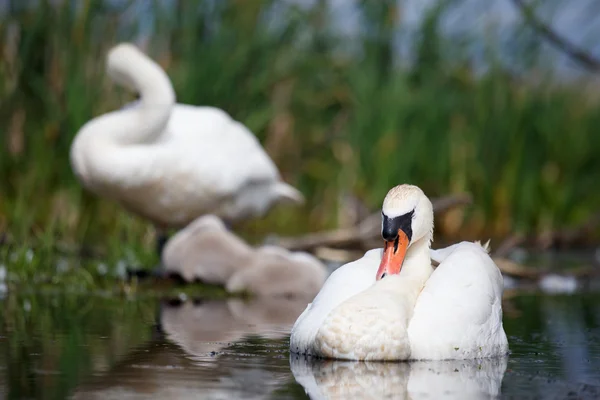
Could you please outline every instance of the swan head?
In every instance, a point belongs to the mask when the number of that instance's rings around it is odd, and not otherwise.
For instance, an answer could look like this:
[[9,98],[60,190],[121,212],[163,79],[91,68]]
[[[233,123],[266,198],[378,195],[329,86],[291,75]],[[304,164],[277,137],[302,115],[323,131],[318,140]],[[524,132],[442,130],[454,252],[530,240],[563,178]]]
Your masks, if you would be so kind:
[[421,189],[413,185],[404,184],[392,188],[385,197],[382,209],[382,236],[384,240],[384,252],[376,277],[377,281],[389,274],[396,274],[400,273],[407,251],[413,244],[423,239],[427,240],[427,245],[431,243],[433,227],[433,208],[431,202]]

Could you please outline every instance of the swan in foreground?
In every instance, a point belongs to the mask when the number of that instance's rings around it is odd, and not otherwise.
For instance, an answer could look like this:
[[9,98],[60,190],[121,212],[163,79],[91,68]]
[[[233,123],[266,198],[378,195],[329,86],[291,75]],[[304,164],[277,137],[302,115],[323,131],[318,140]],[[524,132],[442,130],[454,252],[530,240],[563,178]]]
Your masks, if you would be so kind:
[[218,108],[193,106],[175,103],[175,94],[169,78],[160,66],[131,44],[124,43],[116,46],[108,53],[107,72],[115,82],[140,93],[138,104],[105,114],[89,121],[78,132],[72,144],[70,155],[72,167],[77,177],[87,189],[97,194],[117,201],[130,211],[152,221],[160,232],[170,227],[179,228],[187,225],[199,216],[210,213],[217,215],[230,224],[252,217],[261,217],[275,204],[281,202],[303,203],[304,199],[300,192],[282,180],[276,167],[251,131]]
[[[477,243],[464,242],[436,251],[430,249],[433,233],[433,214],[431,202],[417,186],[401,185],[391,189],[385,198],[382,209],[382,232],[385,248],[370,250],[361,259],[347,264],[332,273],[317,296],[298,319],[291,332],[290,352],[321,357],[354,360],[432,360],[481,358],[505,355],[508,350],[507,338],[503,328],[501,302],[503,290],[503,279],[501,273],[488,254],[487,249]],[[434,272],[431,263],[432,259],[440,264]]]
[[228,231],[222,221],[217,216],[207,215],[198,218],[184,229],[178,232],[166,243],[162,256],[162,261],[166,273],[179,275],[188,282],[199,280],[205,283],[223,285],[230,292],[249,292],[256,295],[271,296],[301,296],[309,299],[315,296],[325,281],[327,274],[326,267],[315,257],[305,252],[291,252],[276,246],[263,246],[256,249],[250,246],[232,232]]

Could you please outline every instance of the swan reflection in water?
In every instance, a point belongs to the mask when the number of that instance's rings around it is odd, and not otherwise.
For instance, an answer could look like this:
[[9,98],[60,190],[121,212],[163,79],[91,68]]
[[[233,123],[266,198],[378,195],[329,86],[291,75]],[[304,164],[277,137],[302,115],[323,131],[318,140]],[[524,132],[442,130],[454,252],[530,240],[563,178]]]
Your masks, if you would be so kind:
[[297,317],[306,308],[306,300],[275,297],[258,297],[246,301],[241,299],[198,301],[188,301],[180,305],[166,304],[161,304],[160,328],[164,333],[166,338],[180,346],[192,359],[205,360],[207,356],[249,336],[256,335],[266,339],[283,339],[289,334],[289,330]]
[[500,394],[501,384],[507,365],[508,357],[468,360],[397,362],[373,362],[324,360],[291,354],[290,359],[291,370],[297,382],[301,384],[311,399],[379,399],[383,398],[406,399],[439,399],[482,399],[495,398]]
[[307,359],[294,355],[288,359],[288,339],[291,326],[310,300],[269,297],[252,299],[247,301],[240,299],[174,302],[161,302],[154,337],[127,353],[106,370],[97,370],[74,391],[72,399],[140,398],[172,399],[219,398],[267,399],[281,396],[287,398],[302,398],[301,388],[294,383],[294,377],[313,399],[391,398],[490,398],[498,394],[506,366],[506,359],[443,362],[393,363],[343,362]]
[[[73,399],[138,398],[174,399],[187,398],[241,398],[260,399],[272,397],[273,392],[292,382],[287,357],[287,338],[292,325],[309,300],[271,297],[251,299],[247,301],[240,299],[174,302],[164,302],[160,304],[158,322],[152,339],[130,351],[106,371],[96,371],[93,376],[77,388],[73,394]],[[269,339],[267,343],[258,339]]]

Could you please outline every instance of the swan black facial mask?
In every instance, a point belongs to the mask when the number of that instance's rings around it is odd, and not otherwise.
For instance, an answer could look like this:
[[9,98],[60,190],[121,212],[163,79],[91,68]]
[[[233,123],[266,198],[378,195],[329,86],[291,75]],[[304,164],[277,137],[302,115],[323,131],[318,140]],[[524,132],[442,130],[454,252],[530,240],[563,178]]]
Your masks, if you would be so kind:
[[414,209],[412,211],[394,218],[390,218],[382,212],[382,236],[384,240],[384,253],[375,279],[380,280],[388,274],[396,274],[400,273],[405,256],[412,237],[412,221],[414,214]]

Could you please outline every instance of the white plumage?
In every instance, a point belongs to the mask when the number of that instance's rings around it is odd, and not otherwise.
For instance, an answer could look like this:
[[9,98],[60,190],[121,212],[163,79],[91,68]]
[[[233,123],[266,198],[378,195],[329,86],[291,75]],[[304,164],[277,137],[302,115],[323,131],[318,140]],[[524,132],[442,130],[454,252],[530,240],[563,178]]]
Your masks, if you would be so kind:
[[[376,281],[379,265],[384,263],[381,249],[371,250],[361,259],[341,267],[327,281],[313,302],[298,319],[292,330],[289,346],[292,352],[322,357],[354,360],[465,359],[499,356],[508,353],[508,343],[502,324],[501,300],[503,289],[502,275],[488,254],[487,247],[478,243],[464,242],[442,249],[433,251],[429,248],[432,237],[433,215],[430,202],[420,189],[414,186],[402,185],[390,190],[384,204],[384,217],[389,213],[396,218],[409,215],[411,238],[401,265],[401,271]],[[434,272],[431,263],[432,259],[440,264]]]
[[71,163],[74,171],[85,187],[97,194],[117,201],[129,210],[150,220],[159,227],[183,227],[200,215],[212,213],[231,223],[240,220],[265,214],[271,206],[280,201],[303,202],[302,194],[282,180],[276,167],[253,134],[242,124],[234,120],[224,111],[211,107],[198,107],[175,103],[175,94],[168,77],[161,68],[133,45],[121,44],[113,48],[108,55],[107,70],[114,81],[140,93],[142,99],[135,105],[100,116],[86,123],[76,135],[71,148]]
[[447,257],[440,264],[428,280],[416,303],[412,320],[408,329],[408,333],[411,344],[411,359],[469,359],[495,356],[506,353],[508,349],[507,339],[502,326],[502,311],[501,304],[503,288],[503,279],[500,271],[484,249],[477,243],[463,242]]
[[329,313],[340,304],[371,286],[375,281],[375,273],[382,253],[382,249],[374,249],[369,251],[360,259],[342,266],[337,269],[330,275],[317,295],[295,322],[291,332],[290,343],[290,348],[293,353],[315,355],[312,345],[318,330]]

